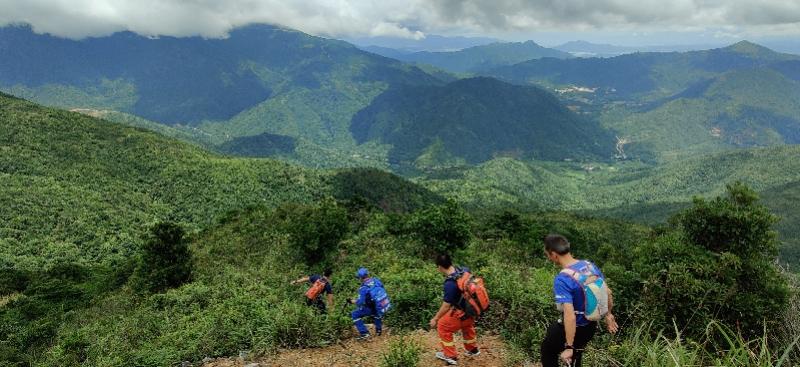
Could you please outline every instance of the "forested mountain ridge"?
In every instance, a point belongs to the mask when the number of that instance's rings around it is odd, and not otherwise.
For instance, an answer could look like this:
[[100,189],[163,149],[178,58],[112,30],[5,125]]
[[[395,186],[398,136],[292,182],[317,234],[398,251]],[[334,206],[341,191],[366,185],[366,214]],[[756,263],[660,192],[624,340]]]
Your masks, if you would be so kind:
[[[0,89],[46,105],[85,111],[101,111],[114,120],[152,128],[183,139],[195,139],[203,145],[229,154],[261,157],[274,156],[313,167],[367,166],[389,168],[389,151],[403,150],[380,141],[356,142],[351,132],[352,118],[382,95],[381,104],[391,95],[403,100],[398,91],[415,93],[417,87],[439,87],[456,78],[434,68],[424,71],[419,68],[360,50],[346,42],[315,37],[296,31],[268,25],[252,25],[234,29],[223,39],[144,37],[126,31],[105,37],[71,40],[36,34],[27,26],[11,26],[0,29]],[[486,46],[489,53],[499,58],[519,57],[542,48],[532,43]],[[538,103],[550,103],[551,98],[543,93],[539,95],[549,102],[519,100],[507,114],[522,115]],[[491,105],[493,96],[479,93],[471,97],[477,105]],[[178,130],[159,129],[153,123],[167,123]],[[492,123],[485,114],[481,124]],[[507,47],[514,49],[506,55]]]
[[486,45],[474,46],[457,51],[439,52],[424,51],[411,53],[389,49],[373,48],[368,50],[376,53],[403,61],[421,64],[428,64],[452,72],[460,73],[471,72],[480,72],[506,65],[511,65],[532,59],[551,58],[565,59],[573,57],[568,53],[541,46],[532,41],[524,42],[510,42],[504,43],[498,42]]
[[680,92],[695,83],[728,71],[781,65],[782,62],[800,60],[800,56],[779,53],[751,42],[743,41],[727,47],[702,51],[633,53],[610,58],[580,58],[564,60],[551,59],[531,60],[514,65],[501,67],[485,73],[512,82],[526,84],[574,85],[600,89],[609,92],[612,98],[624,100],[650,100],[666,97]]
[[595,122],[583,119],[568,109],[556,98],[540,88],[516,86],[489,78],[473,78],[457,81],[444,86],[422,87],[408,87],[398,90],[390,90],[378,97],[374,102],[354,116],[351,131],[358,142],[364,142],[376,140],[392,146],[388,156],[393,163],[412,162],[423,165],[466,163],[479,163],[502,155],[531,159],[557,160],[572,159],[610,159],[613,152],[613,137]]

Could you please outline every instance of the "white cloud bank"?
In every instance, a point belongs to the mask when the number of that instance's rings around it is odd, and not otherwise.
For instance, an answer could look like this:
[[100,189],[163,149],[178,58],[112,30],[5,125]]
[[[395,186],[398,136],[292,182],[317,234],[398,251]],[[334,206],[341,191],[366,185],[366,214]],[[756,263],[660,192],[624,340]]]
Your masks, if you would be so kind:
[[128,30],[145,35],[155,35],[223,37],[231,28],[251,23],[268,23],[279,24],[313,34],[335,36],[389,36],[421,39],[425,33],[448,33],[454,30],[487,34],[514,32],[610,30],[638,30],[683,31],[717,29],[744,35],[800,35],[800,1],[792,0],[479,0],[227,0],[0,0],[0,25],[29,22],[37,32],[73,38],[106,35],[117,31]]

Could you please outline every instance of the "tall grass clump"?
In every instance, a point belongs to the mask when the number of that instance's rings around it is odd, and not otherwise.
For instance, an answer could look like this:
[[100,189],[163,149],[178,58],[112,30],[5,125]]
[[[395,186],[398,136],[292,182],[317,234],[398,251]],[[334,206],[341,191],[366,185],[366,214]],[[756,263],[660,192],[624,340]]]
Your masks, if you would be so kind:
[[674,325],[670,333],[660,332],[654,333],[652,324],[641,325],[617,343],[590,345],[587,360],[594,366],[671,366],[675,367],[692,366],[742,366],[767,367],[794,366],[797,361],[792,359],[792,355],[798,352],[799,335],[787,344],[778,344],[770,343],[770,334],[766,329],[760,337],[748,339],[741,334],[716,321],[712,321],[706,327],[706,333],[702,338],[695,340],[687,337],[681,333],[678,326]]
[[402,337],[389,343],[388,351],[383,354],[382,357],[380,367],[417,367],[419,364],[422,351],[422,347],[416,342],[407,337]]

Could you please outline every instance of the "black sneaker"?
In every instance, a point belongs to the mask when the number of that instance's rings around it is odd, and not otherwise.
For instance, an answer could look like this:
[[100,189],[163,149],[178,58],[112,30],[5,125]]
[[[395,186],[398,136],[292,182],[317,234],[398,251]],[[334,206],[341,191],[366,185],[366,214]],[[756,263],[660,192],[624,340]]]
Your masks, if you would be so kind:
[[358,341],[364,341],[370,338],[372,336],[368,333],[364,334],[362,334],[354,339],[356,339]]
[[480,351],[477,347],[472,350],[466,350],[464,354],[468,357],[475,357],[479,355],[480,355]]
[[382,330],[377,330],[376,332],[376,336],[381,336],[382,334]]

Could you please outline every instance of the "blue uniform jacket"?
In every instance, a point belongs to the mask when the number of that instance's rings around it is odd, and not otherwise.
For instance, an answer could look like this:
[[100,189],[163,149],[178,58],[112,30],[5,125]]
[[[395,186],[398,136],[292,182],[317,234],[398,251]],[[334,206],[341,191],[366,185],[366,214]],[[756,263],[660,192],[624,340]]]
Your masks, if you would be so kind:
[[370,297],[369,290],[374,286],[384,287],[379,279],[375,278],[368,278],[363,282],[359,289],[358,294],[359,292],[358,298],[356,301],[356,305],[360,308],[373,308],[374,306],[373,302]]

